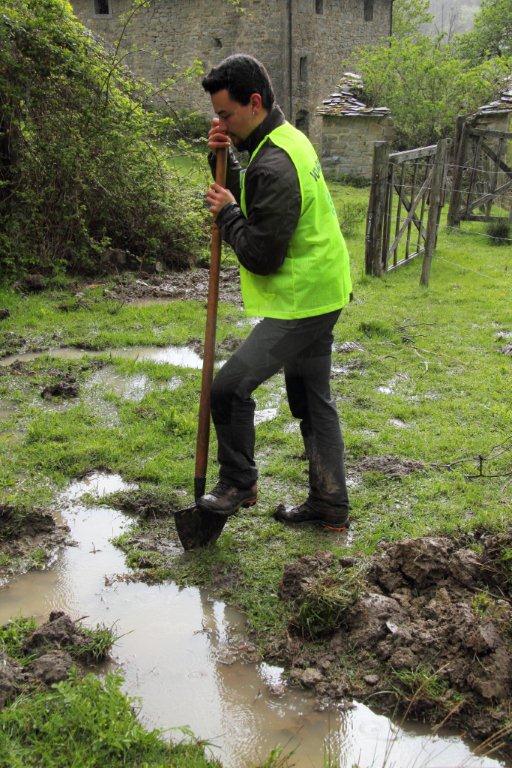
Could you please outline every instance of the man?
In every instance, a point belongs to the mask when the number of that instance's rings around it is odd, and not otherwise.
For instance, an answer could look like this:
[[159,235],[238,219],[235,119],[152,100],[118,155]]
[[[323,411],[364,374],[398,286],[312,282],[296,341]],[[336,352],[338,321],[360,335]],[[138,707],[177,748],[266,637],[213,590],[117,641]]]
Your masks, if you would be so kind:
[[[335,405],[331,399],[329,387],[333,328],[343,306],[349,301],[351,289],[348,254],[316,153],[306,136],[287,122],[275,100],[271,80],[262,64],[248,55],[230,56],[204,78],[202,85],[210,95],[217,118],[213,120],[208,139],[209,149],[228,148],[227,189],[212,183],[206,198],[225,241],[232,246],[240,263],[242,295],[247,315],[263,318],[215,377],[211,394],[211,409],[218,440],[219,483],[197,502],[202,510],[228,516],[257,502],[253,390],[284,367],[287,394],[291,412],[299,421],[309,465],[309,494],[306,501],[293,509],[278,511],[275,517],[287,523],[313,522],[339,531],[347,527],[349,506],[344,471],[344,447]],[[231,149],[231,145],[250,154],[248,169],[243,173]]]

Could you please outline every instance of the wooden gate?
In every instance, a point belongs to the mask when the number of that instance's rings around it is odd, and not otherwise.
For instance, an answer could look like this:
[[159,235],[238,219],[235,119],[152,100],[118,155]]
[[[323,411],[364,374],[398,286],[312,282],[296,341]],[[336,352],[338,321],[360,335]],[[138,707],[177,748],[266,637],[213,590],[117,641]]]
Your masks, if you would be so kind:
[[366,273],[379,276],[409,262],[417,256],[424,254],[429,262],[436,243],[440,212],[443,202],[443,182],[447,143],[445,139],[438,144],[390,154],[387,142],[377,142],[374,149],[374,159],[366,235]]
[[487,222],[503,218],[512,211],[512,171],[511,162],[508,158],[512,155],[512,133],[486,128],[478,128],[464,118],[459,118],[457,125],[457,143],[452,178],[452,190],[448,218],[448,226],[458,226],[462,220]]

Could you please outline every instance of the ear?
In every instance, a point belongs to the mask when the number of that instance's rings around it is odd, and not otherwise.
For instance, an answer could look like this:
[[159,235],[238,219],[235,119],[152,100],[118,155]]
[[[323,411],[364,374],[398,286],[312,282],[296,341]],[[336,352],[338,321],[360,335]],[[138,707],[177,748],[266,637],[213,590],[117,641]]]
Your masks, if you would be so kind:
[[255,93],[251,94],[250,99],[251,108],[253,112],[259,112],[262,108],[262,98],[260,94],[258,93]]

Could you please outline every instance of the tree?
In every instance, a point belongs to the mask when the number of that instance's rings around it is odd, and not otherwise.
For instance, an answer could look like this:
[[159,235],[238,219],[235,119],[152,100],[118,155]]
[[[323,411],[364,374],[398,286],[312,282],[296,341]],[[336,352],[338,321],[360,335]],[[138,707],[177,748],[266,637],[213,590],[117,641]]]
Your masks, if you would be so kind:
[[512,56],[512,0],[482,0],[482,5],[474,20],[474,25],[472,30],[459,37],[458,43],[460,55],[468,59],[474,64],[495,57],[503,57]]
[[393,25],[392,34],[395,39],[402,39],[406,37],[413,37],[415,38],[423,36],[422,27],[433,22],[434,18],[429,9],[430,5],[429,0],[395,0],[393,7]]
[[506,75],[511,69],[511,61],[502,56],[471,67],[466,60],[456,56],[453,46],[444,44],[442,38],[433,40],[425,35],[392,37],[387,44],[367,47],[359,50],[355,66],[362,75],[365,89],[373,104],[390,107],[397,131],[397,142],[400,148],[409,148],[433,143],[442,137],[451,135],[456,116],[473,112],[497,93]]

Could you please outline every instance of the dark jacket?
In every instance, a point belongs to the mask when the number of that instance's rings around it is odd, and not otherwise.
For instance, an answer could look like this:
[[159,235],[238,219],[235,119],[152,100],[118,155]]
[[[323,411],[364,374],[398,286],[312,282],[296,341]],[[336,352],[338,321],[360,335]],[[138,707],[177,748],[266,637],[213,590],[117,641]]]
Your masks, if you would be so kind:
[[[252,273],[266,275],[277,271],[284,261],[291,238],[296,228],[301,213],[301,198],[299,182],[294,165],[287,154],[269,140],[263,146],[246,171],[245,186],[247,219],[240,210],[240,175],[241,167],[231,149],[228,155],[227,186],[238,202],[225,207],[216,218],[221,231],[223,239],[233,248],[241,264]],[[286,121],[279,106],[275,105],[265,119],[238,149],[247,151],[251,155],[266,135]],[[210,155],[210,163],[214,169],[214,156]]]

